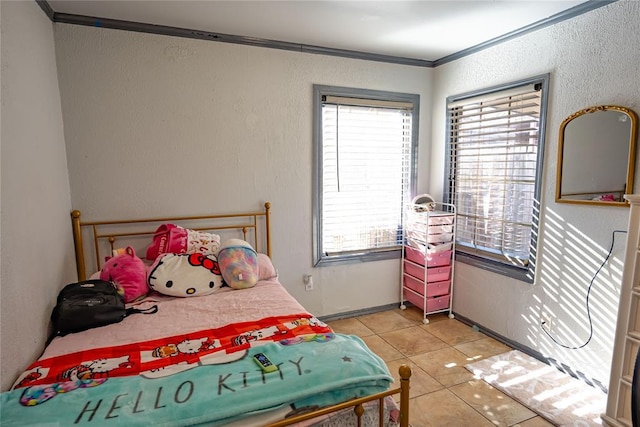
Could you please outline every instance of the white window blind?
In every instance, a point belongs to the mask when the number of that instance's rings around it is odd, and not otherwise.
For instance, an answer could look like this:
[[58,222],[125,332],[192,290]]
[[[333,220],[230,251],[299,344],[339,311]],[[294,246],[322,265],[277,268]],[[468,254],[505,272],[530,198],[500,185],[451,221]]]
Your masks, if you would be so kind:
[[450,130],[449,140],[450,200],[455,204],[458,215],[457,226],[457,246],[459,250],[523,268],[527,268],[530,256],[538,162],[541,95],[540,85],[531,84],[506,91],[496,92],[472,98],[450,102],[447,107]]
[[411,165],[412,125],[412,104],[408,103],[325,96],[322,105],[322,156],[321,169],[322,195],[321,211],[322,225],[322,253],[330,255],[389,250],[398,246],[402,220],[402,208],[408,196]]

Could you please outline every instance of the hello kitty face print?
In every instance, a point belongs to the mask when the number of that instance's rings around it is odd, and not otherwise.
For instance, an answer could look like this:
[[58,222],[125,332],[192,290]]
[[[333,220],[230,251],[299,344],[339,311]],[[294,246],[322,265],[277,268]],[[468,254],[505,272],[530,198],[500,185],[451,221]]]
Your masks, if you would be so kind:
[[148,284],[150,288],[162,294],[180,297],[188,297],[208,295],[220,289],[224,284],[217,259],[214,255],[205,255],[198,253],[191,254],[166,254],[159,257],[151,267],[148,279]]

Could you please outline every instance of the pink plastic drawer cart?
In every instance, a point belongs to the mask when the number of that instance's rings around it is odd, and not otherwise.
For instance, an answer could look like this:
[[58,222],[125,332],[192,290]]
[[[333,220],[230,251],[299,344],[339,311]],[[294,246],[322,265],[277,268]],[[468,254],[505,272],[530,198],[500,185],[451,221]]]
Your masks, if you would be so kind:
[[450,318],[454,317],[452,311],[453,289],[453,275],[455,252],[455,235],[456,219],[455,206],[451,204],[435,202],[429,194],[423,194],[415,197],[405,210],[401,267],[401,309],[406,309],[405,300],[423,310],[423,320],[425,324],[429,323],[428,315],[447,311]]

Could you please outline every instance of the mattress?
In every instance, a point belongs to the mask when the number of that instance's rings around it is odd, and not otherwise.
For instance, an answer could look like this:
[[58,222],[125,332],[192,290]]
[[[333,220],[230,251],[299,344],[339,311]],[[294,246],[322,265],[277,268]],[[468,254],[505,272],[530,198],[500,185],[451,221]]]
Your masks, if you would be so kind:
[[[12,390],[1,394],[2,411],[0,421],[3,426],[48,425],[123,425],[130,426],[155,424],[166,426],[201,425],[261,425],[287,416],[387,390],[393,381],[384,362],[357,337],[337,333],[302,307],[276,278],[259,281],[255,287],[239,290],[226,288],[210,295],[190,298],[179,298],[153,293],[135,304],[138,309],[158,305],[157,313],[149,315],[138,314],[127,317],[121,322],[53,339],[40,358],[29,366],[17,380]],[[348,425],[338,416],[353,416],[348,413],[315,419],[303,425]],[[266,374],[252,359],[258,353],[264,353],[279,369]],[[397,409],[391,399],[386,399],[385,425],[393,424]],[[368,409],[377,414],[373,404]]]

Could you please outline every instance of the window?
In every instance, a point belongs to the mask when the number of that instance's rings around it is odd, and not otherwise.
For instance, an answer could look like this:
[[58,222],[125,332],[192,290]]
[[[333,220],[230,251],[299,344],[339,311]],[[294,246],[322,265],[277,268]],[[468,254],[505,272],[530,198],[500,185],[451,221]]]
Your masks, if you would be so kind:
[[314,85],[314,216],[313,220],[314,266],[340,261],[365,261],[396,257],[400,247],[403,207],[415,191],[419,101],[419,95]]
[[546,103],[549,76],[545,75],[503,86],[447,98],[448,130],[448,159],[446,199],[455,205],[458,216],[456,235],[457,260],[530,282],[534,280],[542,169]]

